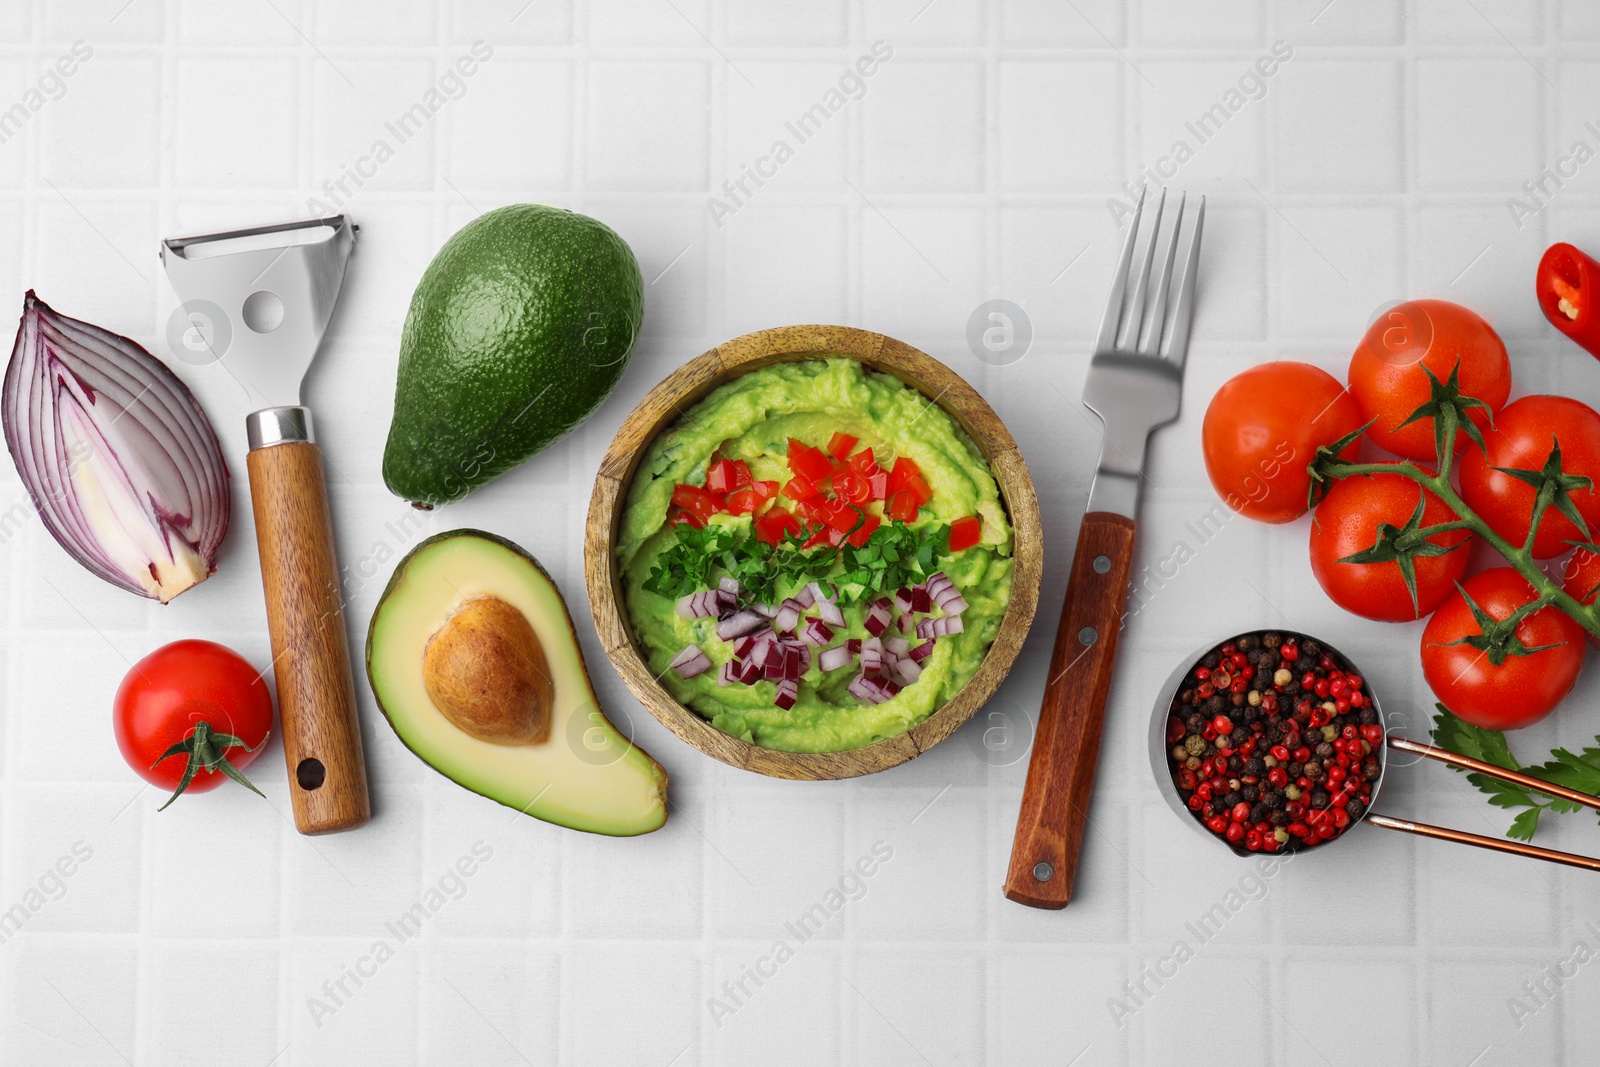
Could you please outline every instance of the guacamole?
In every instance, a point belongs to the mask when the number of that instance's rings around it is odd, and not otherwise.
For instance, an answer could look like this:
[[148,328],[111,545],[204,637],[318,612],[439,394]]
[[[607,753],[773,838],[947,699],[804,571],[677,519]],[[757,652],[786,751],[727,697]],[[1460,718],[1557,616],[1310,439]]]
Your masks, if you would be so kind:
[[[1013,586],[1012,534],[992,473],[973,442],[941,408],[896,378],[871,371],[859,362],[839,355],[752,371],[710,393],[653,442],[633,478],[616,548],[632,630],[652,671],[675,697],[729,734],[774,750],[822,752],[861,747],[909,730],[943,705],[975,674],[998,631]],[[888,516],[908,514],[894,493],[854,508],[849,544],[867,544],[865,526],[904,537],[909,534],[960,549],[939,554],[936,565],[965,603],[948,619],[916,589],[929,621],[945,624],[926,631],[898,610],[888,632],[873,633],[872,607],[897,591],[839,584],[842,561],[820,577],[821,587],[835,594],[845,625],[821,628],[829,646],[892,643],[906,659],[906,645],[919,645],[917,667],[867,701],[851,685],[866,670],[856,661],[824,671],[821,642],[811,649],[788,708],[774,680],[727,684],[725,664],[736,657],[736,641],[719,637],[717,613],[688,618],[679,601],[645,588],[659,559],[678,544],[681,494],[708,483],[708,468],[733,460],[765,495],[754,512],[700,514],[693,524],[742,536],[766,552],[792,551],[823,526],[806,524],[792,542],[769,547],[757,532],[792,505],[796,482],[794,452],[818,455],[830,447],[840,472],[850,451],[871,449],[862,468],[887,477],[907,467],[924,480],[903,527]],[[687,678],[671,667],[694,645],[712,662]],[[772,600],[803,594],[804,576],[778,589]],[[962,534],[940,539],[953,522]],[[807,609],[801,625],[812,626],[813,611]],[[840,451],[841,434],[855,440]]]

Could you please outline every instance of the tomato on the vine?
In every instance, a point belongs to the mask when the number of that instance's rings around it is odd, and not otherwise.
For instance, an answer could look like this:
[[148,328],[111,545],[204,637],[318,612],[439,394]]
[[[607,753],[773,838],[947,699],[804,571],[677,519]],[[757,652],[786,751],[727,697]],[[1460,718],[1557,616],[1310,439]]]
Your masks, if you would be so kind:
[[[1310,533],[1310,559],[1313,572],[1328,597],[1346,610],[1369,619],[1398,622],[1415,620],[1431,613],[1453,593],[1469,562],[1471,531],[1450,531],[1422,540],[1407,536],[1418,528],[1456,521],[1457,516],[1436,496],[1408,478],[1394,473],[1338,480],[1315,512]],[[1402,567],[1412,568],[1415,588],[1415,604]],[[1341,562],[1349,557],[1365,554],[1373,561]],[[1380,541],[1380,528],[1386,536]]]
[[1547,606],[1522,618],[1508,633],[1499,626],[1520,609],[1538,599],[1529,582],[1512,568],[1497,568],[1474,575],[1435,612],[1424,631],[1420,646],[1424,675],[1435,695],[1452,713],[1480,728],[1498,730],[1521,728],[1543,719],[1571,691],[1580,673],[1586,649],[1584,628],[1556,607]]
[[238,772],[257,756],[271,728],[273,715],[271,696],[260,672],[232,650],[213,642],[189,639],[170,643],[144,657],[127,673],[117,691],[113,711],[113,726],[119,749],[131,768],[150,784],[173,792],[172,799],[184,792],[201,793],[215,788],[228,776],[254,789]]
[[[1566,495],[1588,526],[1589,539],[1600,536],[1600,413],[1571,397],[1532,394],[1507,405],[1495,418],[1494,428],[1485,432],[1486,453],[1474,447],[1463,454],[1459,467],[1463,500],[1512,545],[1519,548],[1527,538],[1537,491],[1532,484],[1495,468],[1540,471],[1545,465],[1555,443],[1560,442],[1562,472],[1591,479],[1589,487],[1571,489]],[[1567,542],[1584,540],[1582,533],[1559,508],[1551,505],[1544,514],[1534,544],[1534,557],[1544,559],[1562,555],[1572,547]]]
[[[1356,348],[1349,367],[1350,390],[1358,402],[1365,421],[1374,420],[1366,433],[1375,444],[1398,455],[1419,460],[1435,460],[1437,451],[1432,419],[1427,417],[1402,425],[1433,397],[1428,372],[1445,384],[1458,367],[1459,394],[1482,401],[1489,409],[1475,408],[1467,414],[1481,429],[1506,402],[1511,388],[1511,369],[1505,346],[1491,326],[1470,309],[1442,300],[1413,300],[1396,305],[1373,322]],[[1459,450],[1467,435],[1458,431],[1454,447]]]
[[[1311,484],[1306,470],[1320,447],[1330,445],[1360,429],[1363,421],[1356,401],[1332,375],[1310,364],[1281,360],[1252,367],[1226,382],[1213,397],[1205,416],[1202,430],[1205,465],[1214,488],[1231,509],[1257,521],[1283,523],[1292,521],[1306,512]],[[1340,455],[1353,461],[1360,443],[1352,442]]]
[[[1600,555],[1585,549],[1578,549],[1567,562],[1564,569],[1564,591],[1583,604],[1594,604],[1600,591]],[[1600,647],[1600,636],[1590,633],[1587,638],[1591,644]]]

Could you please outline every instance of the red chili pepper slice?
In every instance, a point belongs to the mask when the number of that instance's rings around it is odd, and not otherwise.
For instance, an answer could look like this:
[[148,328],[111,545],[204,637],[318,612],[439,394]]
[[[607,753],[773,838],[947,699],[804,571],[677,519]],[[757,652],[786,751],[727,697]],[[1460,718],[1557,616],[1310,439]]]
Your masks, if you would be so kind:
[[1540,260],[1536,275],[1536,297],[1546,317],[1556,328],[1593,355],[1600,359],[1600,314],[1594,306],[1600,286],[1600,263],[1569,243],[1557,243],[1547,249]]

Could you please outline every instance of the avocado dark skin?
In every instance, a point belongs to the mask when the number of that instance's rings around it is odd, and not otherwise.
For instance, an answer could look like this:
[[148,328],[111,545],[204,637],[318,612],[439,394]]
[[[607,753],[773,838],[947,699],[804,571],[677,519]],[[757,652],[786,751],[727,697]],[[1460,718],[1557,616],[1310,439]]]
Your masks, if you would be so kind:
[[458,500],[549,446],[581,423],[613,391],[632,353],[643,315],[643,283],[636,257],[618,234],[597,220],[559,208],[525,203],[499,208],[480,216],[452,237],[429,265],[415,291],[402,333],[394,411],[383,460],[383,476],[390,491],[422,508]]

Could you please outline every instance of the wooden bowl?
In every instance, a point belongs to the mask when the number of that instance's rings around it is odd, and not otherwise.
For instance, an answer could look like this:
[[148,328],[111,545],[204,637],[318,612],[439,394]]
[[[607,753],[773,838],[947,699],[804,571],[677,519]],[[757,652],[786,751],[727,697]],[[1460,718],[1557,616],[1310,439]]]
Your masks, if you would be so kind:
[[[624,421],[599,468],[589,511],[585,541],[585,576],[594,621],[605,651],[633,693],[656,718],[696,749],[728,764],[770,776],[793,779],[841,779],[879,771],[906,762],[945,739],[993,695],[1019,653],[1036,610],[1042,570],[1042,539],[1035,489],[1017,445],[989,404],[965,381],[940,362],[902,342],[874,332],[839,326],[803,325],[764,330],[728,341],[683,365],[650,391]],[[778,363],[816,359],[826,355],[843,355],[901,380],[939,405],[972,437],[994,473],[1014,534],[1014,590],[997,635],[978,671],[952,699],[908,732],[859,749],[825,753],[794,753],[759,747],[717,730],[707,719],[676,701],[656,679],[638,650],[629,623],[614,549],[634,470],[654,440],[688,408],[716,388],[748,372]]]

